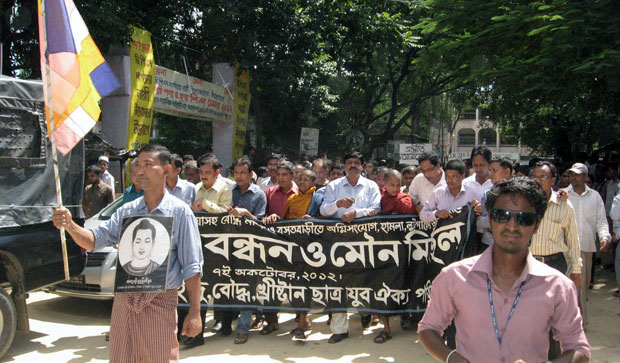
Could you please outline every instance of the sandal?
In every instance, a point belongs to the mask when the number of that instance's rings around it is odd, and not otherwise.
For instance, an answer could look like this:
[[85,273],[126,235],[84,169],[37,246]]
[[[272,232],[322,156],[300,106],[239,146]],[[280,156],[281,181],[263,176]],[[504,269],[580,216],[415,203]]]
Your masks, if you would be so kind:
[[252,323],[250,327],[252,329],[259,329],[263,327],[264,319],[265,318],[255,318],[255,319]]
[[279,330],[279,326],[278,326],[275,324],[266,324],[268,325],[264,326],[260,332],[261,335],[266,335],[270,334],[275,331]]
[[376,343],[382,344],[383,343],[384,343],[392,338],[391,334],[388,333],[384,330],[383,330],[372,340]]
[[292,330],[291,333],[292,334],[294,339],[299,340],[304,340],[306,339],[305,332],[303,329],[299,328],[296,328]]
[[244,333],[238,333],[235,338],[234,340],[234,344],[244,344],[247,342],[249,335],[250,334]]

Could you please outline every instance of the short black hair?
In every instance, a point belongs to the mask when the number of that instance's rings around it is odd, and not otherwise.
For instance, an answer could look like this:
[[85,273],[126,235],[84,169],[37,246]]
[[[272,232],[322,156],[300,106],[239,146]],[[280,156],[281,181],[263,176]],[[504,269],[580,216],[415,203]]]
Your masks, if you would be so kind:
[[211,165],[214,170],[218,170],[222,168],[222,164],[220,163],[218,158],[213,153],[209,153],[200,157],[198,161],[198,165],[199,169],[202,165]]
[[132,235],[132,244],[135,239],[138,230],[151,230],[152,234],[153,241],[151,242],[154,243],[155,242],[156,230],[154,226],[150,223],[149,219],[145,218],[139,221],[141,222],[134,228]]
[[[351,151],[344,155],[343,160],[346,163],[347,160],[356,158],[360,160],[363,165],[365,161],[363,154],[357,151]],[[373,161],[373,164],[376,168],[376,161]]]
[[294,172],[294,166],[292,162],[285,160],[279,162],[276,169],[280,169],[282,168],[288,170],[292,175]]
[[338,163],[334,165],[330,171],[330,172],[335,169],[340,170],[345,170],[345,166],[341,163]]
[[552,163],[548,161],[538,161],[534,166],[532,169],[533,170],[534,168],[546,166],[550,169],[552,177],[554,177],[554,179],[557,175],[557,170],[556,166]]
[[479,155],[483,156],[484,160],[485,159],[489,164],[492,158],[492,153],[488,148],[486,145],[478,145],[472,149],[470,159],[473,163],[473,160],[474,156]]
[[513,163],[511,159],[507,157],[498,157],[496,156],[492,158],[490,163],[489,164],[497,162],[504,169],[510,169],[512,173],[513,169]]
[[518,173],[520,173],[526,176],[528,176],[531,174],[531,170],[529,166],[527,165],[521,165],[517,164],[515,167],[515,174]]
[[329,159],[323,159],[322,169],[330,171],[333,167],[333,162]]
[[417,169],[416,166],[410,165],[408,166],[407,166],[401,170],[401,174],[404,174],[415,173]]
[[257,168],[256,173],[260,178],[260,174],[261,176],[262,174],[267,172],[267,167],[263,166],[261,166]]
[[539,222],[544,216],[547,206],[547,195],[537,182],[527,177],[515,177],[495,184],[493,186],[487,193],[487,198],[485,206],[488,211],[492,210],[498,197],[505,194],[520,194],[525,197],[534,208],[538,217]]
[[156,144],[147,144],[142,146],[139,153],[142,152],[152,152],[157,153],[157,157],[160,162],[160,164],[165,165],[169,165],[171,161],[171,155],[169,150],[164,146]]
[[234,167],[238,165],[245,165],[248,167],[248,171],[251,173],[253,171],[253,167],[252,162],[247,158],[243,157],[234,160],[231,165],[231,170],[234,170]]
[[277,159],[279,161],[284,158],[283,157],[283,156],[279,154],[275,153],[271,153],[267,160],[267,162],[268,162],[273,159]]
[[301,174],[306,173],[310,174],[312,181],[316,181],[316,180],[318,177],[316,173],[311,169],[304,169]]
[[171,164],[175,169],[178,168],[182,168],[184,163],[183,160],[179,154],[174,153],[170,155],[171,160]]
[[462,160],[458,159],[453,159],[448,161],[448,162],[444,168],[444,170],[454,170],[458,172],[462,175],[464,175],[466,171],[466,169],[465,165]]
[[194,160],[194,159],[193,155],[189,154],[187,154],[182,157],[182,158],[184,162],[187,161]]
[[437,166],[440,162],[438,155],[435,153],[431,153],[425,152],[417,158],[419,164],[421,164],[421,162],[428,160],[433,166]]
[[377,169],[375,173],[376,175],[380,174],[385,176],[390,169],[387,167],[383,166],[378,168]]
[[90,173],[90,172],[94,173],[98,175],[101,175],[102,173],[102,169],[95,165],[91,165],[86,168],[86,173]]

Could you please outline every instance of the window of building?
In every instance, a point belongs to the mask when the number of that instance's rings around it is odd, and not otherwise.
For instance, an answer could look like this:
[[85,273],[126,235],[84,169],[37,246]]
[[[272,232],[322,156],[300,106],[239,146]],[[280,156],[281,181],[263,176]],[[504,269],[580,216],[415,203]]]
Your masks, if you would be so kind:
[[476,119],[476,110],[474,109],[468,109],[470,110],[465,110],[461,113],[460,118],[463,119]]
[[497,141],[497,133],[495,129],[489,128],[484,128],[479,131],[478,140],[479,140],[478,144],[484,144],[490,146],[495,146]]
[[458,131],[458,146],[474,146],[475,144],[475,132],[473,129],[469,128],[465,128]]

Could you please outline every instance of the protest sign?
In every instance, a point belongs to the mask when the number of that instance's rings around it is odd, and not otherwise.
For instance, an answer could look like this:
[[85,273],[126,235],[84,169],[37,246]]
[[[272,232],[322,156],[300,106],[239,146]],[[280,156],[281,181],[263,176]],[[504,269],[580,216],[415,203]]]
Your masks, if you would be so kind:
[[347,225],[340,220],[324,219],[301,219],[281,222],[266,226],[252,219],[223,215],[196,214],[203,244],[204,264],[202,284],[204,288],[203,303],[217,308],[304,311],[359,311],[381,313],[399,313],[421,311],[430,297],[430,284],[441,268],[460,258],[466,248],[473,214],[470,207],[466,206],[454,213],[454,218],[428,223],[421,222],[416,215],[398,215],[361,218]]
[[432,151],[432,144],[400,144],[400,163],[410,165],[419,165],[417,160],[423,153]]
[[170,252],[173,221],[174,217],[147,215],[138,215],[123,218],[121,230],[121,235],[118,247],[118,257],[116,267],[115,292],[162,292],[166,290],[166,283],[168,263],[168,259]]
[[317,156],[318,154],[319,134],[320,130],[316,128],[309,128],[301,127],[300,146],[300,152],[304,153],[310,156]]

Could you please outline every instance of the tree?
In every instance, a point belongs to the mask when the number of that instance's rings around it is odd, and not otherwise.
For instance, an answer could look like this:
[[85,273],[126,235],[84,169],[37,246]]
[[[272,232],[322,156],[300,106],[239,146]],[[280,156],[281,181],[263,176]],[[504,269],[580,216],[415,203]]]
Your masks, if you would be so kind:
[[437,57],[432,48],[438,37],[424,35],[418,27],[419,20],[426,15],[426,10],[411,2],[322,2],[326,16],[320,16],[326,22],[323,34],[327,52],[337,65],[336,81],[340,84],[334,92],[339,98],[335,105],[339,111],[335,116],[343,125],[340,130],[355,129],[361,131],[367,141],[362,151],[370,155],[377,147],[385,145],[402,128],[408,126],[414,130],[422,115],[423,107],[431,98],[458,88],[466,83],[466,77],[454,70],[444,67],[441,58]]
[[523,143],[544,155],[552,154],[571,161],[578,152],[591,150],[598,145],[603,145],[620,137],[620,107],[617,101],[620,94],[620,50],[617,40],[620,35],[620,3],[611,0],[587,1],[554,0],[533,2],[525,1],[462,1],[430,0],[425,3],[432,11],[423,24],[425,33],[443,37],[445,41],[436,48],[456,67],[470,73],[478,89],[478,100],[496,123],[514,133]]

